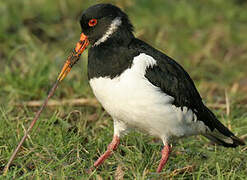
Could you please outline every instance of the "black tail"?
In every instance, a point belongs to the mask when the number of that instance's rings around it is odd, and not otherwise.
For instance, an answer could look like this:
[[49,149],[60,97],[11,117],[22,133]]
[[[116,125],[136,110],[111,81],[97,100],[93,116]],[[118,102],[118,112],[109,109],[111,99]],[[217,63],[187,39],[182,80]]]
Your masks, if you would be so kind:
[[210,130],[205,134],[203,135],[212,141],[220,145],[227,147],[236,147],[241,145],[245,145],[245,142],[239,138],[234,135],[230,130],[221,123],[209,109],[205,106],[204,107],[204,113],[203,118],[207,117],[206,125],[209,126]]
[[[204,136],[208,138],[210,140],[218,144],[219,145],[221,145],[225,147],[236,147],[241,145],[245,145],[245,144],[242,140],[235,136],[228,137],[224,138],[217,137],[217,135],[209,134],[205,134]],[[230,138],[230,142],[229,140]]]

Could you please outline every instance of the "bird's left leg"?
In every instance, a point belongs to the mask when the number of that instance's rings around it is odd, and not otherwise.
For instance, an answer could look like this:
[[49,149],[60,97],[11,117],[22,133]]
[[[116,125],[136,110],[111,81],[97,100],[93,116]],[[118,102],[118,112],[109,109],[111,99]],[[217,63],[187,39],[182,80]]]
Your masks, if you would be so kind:
[[166,142],[164,142],[164,147],[161,152],[162,156],[158,167],[156,171],[158,173],[160,173],[162,170],[164,166],[167,162],[169,157],[169,155],[171,151],[171,146]]
[[120,140],[120,136],[124,134],[124,133],[127,129],[127,127],[125,123],[121,121],[115,120],[114,118],[114,135],[111,143],[109,144],[107,149],[105,153],[99,157],[97,161],[94,163],[94,167],[98,167],[100,165],[112,154],[114,150],[116,150],[119,144]]

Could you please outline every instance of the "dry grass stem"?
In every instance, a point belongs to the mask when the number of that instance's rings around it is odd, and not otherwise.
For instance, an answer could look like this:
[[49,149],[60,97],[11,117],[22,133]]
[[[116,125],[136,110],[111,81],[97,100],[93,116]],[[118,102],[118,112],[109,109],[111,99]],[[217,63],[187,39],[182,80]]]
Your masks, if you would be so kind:
[[231,130],[232,129],[230,119],[229,115],[230,117],[230,101],[227,90],[225,90],[225,99],[226,105],[225,103],[226,108],[227,122],[227,127]]
[[182,168],[176,169],[170,173],[169,178],[170,176],[170,178],[175,176],[179,174],[181,174],[187,172],[192,172],[194,169],[195,165],[189,165],[187,166]]
[[[94,98],[78,98],[80,99],[75,99],[57,100],[50,100],[47,104],[47,106],[51,107],[54,106],[68,106],[66,105],[73,106],[88,106],[99,107],[99,105],[98,101]],[[34,101],[30,101],[22,103],[16,104],[18,106],[38,107],[40,107],[42,105],[43,101],[41,100],[36,100]]]

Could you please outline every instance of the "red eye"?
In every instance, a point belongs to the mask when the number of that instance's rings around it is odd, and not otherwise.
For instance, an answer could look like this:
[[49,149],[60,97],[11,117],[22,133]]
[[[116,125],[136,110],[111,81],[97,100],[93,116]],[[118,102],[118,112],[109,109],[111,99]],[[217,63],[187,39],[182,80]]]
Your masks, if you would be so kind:
[[89,26],[92,27],[96,25],[97,23],[97,19],[91,19],[88,23]]

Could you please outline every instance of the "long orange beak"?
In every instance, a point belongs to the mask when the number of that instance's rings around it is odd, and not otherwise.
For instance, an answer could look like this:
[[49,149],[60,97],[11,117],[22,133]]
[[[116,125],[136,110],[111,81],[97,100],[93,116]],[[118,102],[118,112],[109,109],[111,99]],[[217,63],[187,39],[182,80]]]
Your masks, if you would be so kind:
[[81,55],[86,48],[89,44],[89,42],[87,36],[82,33],[81,32],[80,40],[76,45],[76,46],[73,52],[72,53],[67,59],[58,77],[58,81],[62,81],[67,75],[70,71],[72,67],[79,59]]

